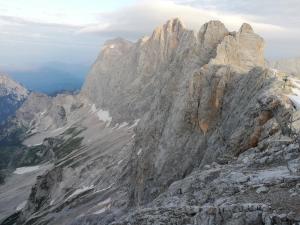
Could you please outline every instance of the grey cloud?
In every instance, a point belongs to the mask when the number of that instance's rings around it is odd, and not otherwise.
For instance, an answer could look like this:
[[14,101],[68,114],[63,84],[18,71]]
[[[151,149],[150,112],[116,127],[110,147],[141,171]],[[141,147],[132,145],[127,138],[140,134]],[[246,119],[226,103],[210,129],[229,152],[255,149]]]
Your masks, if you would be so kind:
[[242,14],[250,16],[254,16],[260,22],[270,23],[274,23],[283,26],[288,26],[295,27],[300,25],[300,0],[253,0],[249,1],[241,0],[177,0],[176,2],[183,5],[188,4],[195,7],[213,8],[224,11],[232,13]]
[[149,35],[154,28],[158,25],[173,17],[181,17],[188,27],[194,29],[198,30],[202,24],[212,19],[217,19],[222,20],[229,29],[234,30],[238,29],[243,22],[248,22],[252,24],[255,30],[266,39],[267,47],[266,54],[268,58],[279,58],[299,56],[300,48],[298,41],[300,38],[300,17],[298,14],[300,3],[298,0],[279,0],[275,1],[267,0],[254,0],[250,1],[232,0],[178,0],[174,2],[160,0],[162,1],[147,1],[113,12],[99,15],[99,23],[108,25],[99,29],[95,26],[87,30],[106,38],[113,38],[117,36],[121,36],[131,40],[134,40],[145,35]]
[[180,17],[189,29],[199,30],[201,25],[211,19],[219,19],[223,21],[230,30],[236,30],[244,22],[248,22],[252,24],[255,30],[266,39],[267,47],[267,58],[281,58],[299,56],[300,48],[298,42],[300,38],[300,12],[298,0],[279,0],[275,1],[267,0],[254,0],[250,1],[238,0],[177,0],[172,1],[166,0],[147,0],[138,2],[137,4],[108,13],[97,14],[99,23],[85,26],[79,26],[50,23],[43,23],[39,21],[33,21],[17,17],[0,16],[0,63],[8,65],[11,63],[19,62],[24,64],[33,63],[40,63],[53,60],[74,61],[82,61],[93,60],[98,52],[102,43],[107,39],[118,37],[122,37],[130,40],[135,41],[145,35],[150,35],[154,28],[169,19],[175,17]]

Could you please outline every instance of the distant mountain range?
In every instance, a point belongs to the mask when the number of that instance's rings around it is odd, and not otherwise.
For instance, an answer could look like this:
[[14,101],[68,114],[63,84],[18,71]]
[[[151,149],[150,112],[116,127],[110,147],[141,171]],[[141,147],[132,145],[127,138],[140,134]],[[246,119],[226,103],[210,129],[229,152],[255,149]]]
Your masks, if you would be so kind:
[[292,58],[288,59],[285,59],[274,61],[271,62],[270,65],[272,68],[280,70],[285,72],[288,73],[296,75],[300,75],[300,58]]
[[14,115],[16,113],[15,112],[24,101],[27,97],[29,93],[23,86],[9,78],[9,77],[4,75],[0,75],[0,124],[4,121],[10,116]]
[[84,81],[85,76],[89,69],[89,65],[66,64],[62,63],[53,62],[32,70],[14,70],[12,69],[4,72],[9,74],[14,79],[25,86],[28,90],[45,93],[51,95],[63,91],[74,91],[80,89]]

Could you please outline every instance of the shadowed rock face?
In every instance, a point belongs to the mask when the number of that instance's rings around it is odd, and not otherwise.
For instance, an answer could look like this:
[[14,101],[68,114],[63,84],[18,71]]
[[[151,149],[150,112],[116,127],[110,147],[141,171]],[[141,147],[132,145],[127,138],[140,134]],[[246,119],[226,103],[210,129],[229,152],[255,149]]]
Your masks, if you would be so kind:
[[[290,120],[296,114],[290,101],[285,97],[282,84],[265,65],[263,53],[264,42],[247,23],[237,32],[229,32],[220,21],[212,21],[204,24],[197,34],[185,28],[179,19],[174,19],[155,29],[151,36],[143,38],[134,44],[119,38],[106,43],[91,70],[80,94],[76,96],[63,95],[48,99],[44,96],[32,96],[17,113],[19,120],[31,128],[30,135],[23,143],[32,143],[42,137],[49,137],[42,142],[53,150],[54,167],[40,177],[33,188],[28,202],[17,219],[17,224],[73,224],[114,224],[204,224],[211,225],[232,224],[288,224],[297,221],[300,214],[297,201],[300,178],[297,174],[299,151],[299,143],[290,135],[291,128],[299,129],[295,121]],[[34,104],[33,98],[41,98],[47,107]],[[28,123],[29,119],[37,122]]]

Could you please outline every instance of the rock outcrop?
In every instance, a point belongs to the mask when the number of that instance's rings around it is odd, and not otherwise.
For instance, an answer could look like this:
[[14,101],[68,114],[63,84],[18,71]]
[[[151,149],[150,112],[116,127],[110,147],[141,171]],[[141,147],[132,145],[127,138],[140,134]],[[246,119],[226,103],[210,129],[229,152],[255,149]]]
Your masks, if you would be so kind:
[[212,21],[204,24],[198,33],[187,29],[179,19],[174,19],[155,29],[151,36],[143,38],[134,43],[121,39],[115,39],[106,43],[91,70],[80,94],[75,96],[62,95],[49,100],[46,96],[32,95],[31,99],[41,98],[43,103],[35,106],[34,100],[28,99],[16,115],[30,130],[30,135],[24,143],[33,142],[37,137],[45,139],[40,146],[47,146],[53,151],[54,167],[39,177],[22,212],[7,219],[19,224],[52,225],[59,224],[86,225],[103,224],[119,225],[132,224],[205,224],[209,225],[234,224],[296,224],[299,220],[299,146],[297,132],[297,113],[282,89],[282,82],[265,65],[263,52],[264,42],[247,23],[237,32],[229,32],[220,21]]

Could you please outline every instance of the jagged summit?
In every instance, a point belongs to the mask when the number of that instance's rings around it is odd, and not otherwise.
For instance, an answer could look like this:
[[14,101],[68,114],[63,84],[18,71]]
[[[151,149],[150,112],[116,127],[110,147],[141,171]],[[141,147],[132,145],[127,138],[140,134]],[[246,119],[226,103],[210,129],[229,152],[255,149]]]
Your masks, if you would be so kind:
[[127,46],[129,46],[133,44],[133,43],[123,38],[119,37],[118,38],[112,39],[105,42],[103,46],[104,46],[105,49],[107,47],[112,49],[116,47]]
[[239,31],[241,33],[253,33],[254,31],[251,25],[247,23],[243,23]]
[[166,36],[175,35],[180,35],[185,29],[185,28],[183,24],[179,18],[176,18],[169,20],[164,24],[158,27],[153,31],[152,38],[156,39],[160,38],[166,38]]
[[178,32],[184,29],[185,29],[184,23],[182,22],[180,18],[175,18],[168,20],[164,26],[163,26],[166,31],[173,32]]

